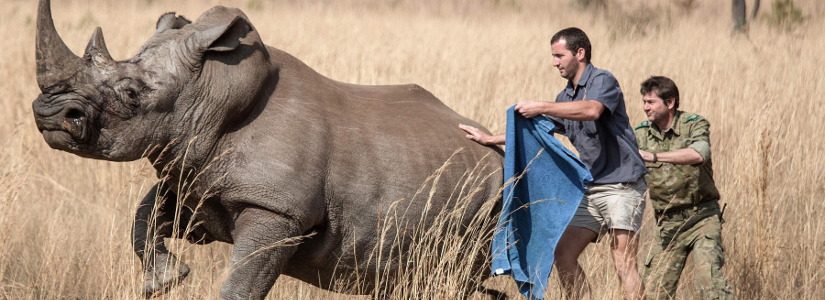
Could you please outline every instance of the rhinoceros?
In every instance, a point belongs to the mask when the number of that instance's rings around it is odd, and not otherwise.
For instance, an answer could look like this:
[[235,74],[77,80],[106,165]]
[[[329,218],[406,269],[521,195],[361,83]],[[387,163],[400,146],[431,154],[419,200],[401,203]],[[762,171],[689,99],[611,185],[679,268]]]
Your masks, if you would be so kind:
[[[109,54],[100,27],[95,29],[82,57],[73,53],[57,33],[51,14],[50,0],[39,0],[36,45],[37,82],[41,92],[32,105],[37,127],[50,147],[88,158],[128,162],[145,158],[156,168],[159,179],[137,206],[132,240],[144,270],[146,296],[160,294],[188,275],[190,269],[163,246],[166,238],[184,238],[200,244],[216,241],[234,244],[231,256],[232,269],[221,288],[222,299],[260,299],[266,296],[281,273],[326,289],[336,289],[332,284],[356,272],[369,291],[379,273],[375,268],[397,268],[399,259],[370,257],[376,253],[404,252],[397,242],[409,241],[417,225],[431,225],[433,211],[450,210],[456,190],[468,189],[468,173],[478,174],[461,218],[468,223],[483,205],[500,198],[502,150],[483,146],[465,138],[457,123],[479,125],[452,110],[418,84],[370,86],[343,83],[323,76],[292,55],[264,44],[248,17],[238,9],[218,6],[208,10],[193,22],[172,12],[160,16],[154,33],[133,58],[117,61]],[[382,232],[383,221],[390,215],[398,218],[390,236]],[[169,229],[189,225],[184,234]]]

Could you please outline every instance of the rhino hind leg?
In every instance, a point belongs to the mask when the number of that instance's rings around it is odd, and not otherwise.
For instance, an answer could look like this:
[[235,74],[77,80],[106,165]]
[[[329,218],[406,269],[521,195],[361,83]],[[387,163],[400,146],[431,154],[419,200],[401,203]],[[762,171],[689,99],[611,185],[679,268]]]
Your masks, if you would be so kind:
[[144,280],[143,293],[147,298],[163,294],[186,277],[189,273],[189,267],[169,252],[164,243],[164,238],[172,238],[174,233],[174,222],[185,225],[190,217],[186,215],[175,217],[175,208],[177,199],[172,192],[159,193],[159,184],[156,184],[146,195],[138,206],[135,217],[132,235],[133,249],[143,264]]

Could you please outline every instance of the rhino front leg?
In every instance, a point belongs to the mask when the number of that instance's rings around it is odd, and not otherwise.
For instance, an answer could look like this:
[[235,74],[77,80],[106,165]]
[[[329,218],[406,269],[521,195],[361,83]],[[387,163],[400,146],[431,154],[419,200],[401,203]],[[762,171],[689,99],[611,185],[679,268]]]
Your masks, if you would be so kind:
[[[174,194],[160,187],[160,182],[150,189],[138,206],[134,222],[132,235],[133,249],[142,262],[144,273],[144,280],[143,293],[147,298],[161,294],[186,277],[189,272],[188,266],[176,258],[173,254],[169,252],[164,243],[164,238],[171,238],[173,234],[177,198]],[[178,217],[179,224],[186,224],[185,218]]]
[[235,222],[235,228],[232,234],[234,242],[234,246],[228,278],[222,286],[221,299],[264,299],[285,267],[288,261],[297,248],[297,241],[289,239],[299,236],[301,232],[296,221],[279,214],[256,208],[246,208],[238,217]]

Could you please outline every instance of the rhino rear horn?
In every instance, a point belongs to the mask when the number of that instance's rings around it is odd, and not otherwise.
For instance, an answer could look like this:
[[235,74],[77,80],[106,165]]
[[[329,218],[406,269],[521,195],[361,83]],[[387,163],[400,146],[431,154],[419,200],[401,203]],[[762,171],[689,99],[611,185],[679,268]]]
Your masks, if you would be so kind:
[[98,64],[112,62],[113,60],[108,50],[103,36],[102,30],[99,26],[95,30],[86,47],[84,57]]
[[49,0],[40,0],[38,7],[36,43],[37,82],[42,91],[66,79],[74,74],[83,65],[83,59],[75,54],[68,48],[59,35],[55,28],[51,12]]

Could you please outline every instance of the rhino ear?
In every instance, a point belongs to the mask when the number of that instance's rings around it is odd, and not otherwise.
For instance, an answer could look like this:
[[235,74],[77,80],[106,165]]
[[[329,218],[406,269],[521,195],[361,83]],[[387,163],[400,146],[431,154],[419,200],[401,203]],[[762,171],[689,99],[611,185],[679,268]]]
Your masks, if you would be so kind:
[[156,24],[156,33],[159,33],[169,29],[180,29],[186,25],[192,22],[182,16],[178,16],[173,12],[169,12],[160,16]]
[[207,24],[206,28],[195,33],[193,37],[201,50],[208,51],[215,51],[219,52],[232,51],[240,45],[242,40],[253,28],[244,17],[237,16],[226,22],[220,22],[212,24]]

